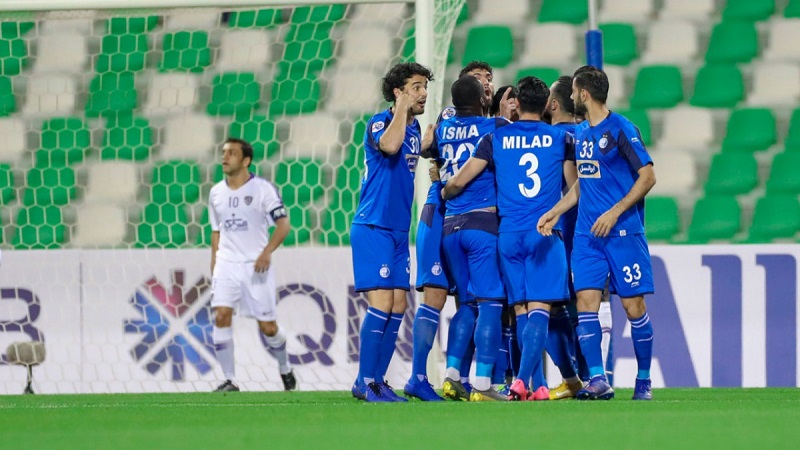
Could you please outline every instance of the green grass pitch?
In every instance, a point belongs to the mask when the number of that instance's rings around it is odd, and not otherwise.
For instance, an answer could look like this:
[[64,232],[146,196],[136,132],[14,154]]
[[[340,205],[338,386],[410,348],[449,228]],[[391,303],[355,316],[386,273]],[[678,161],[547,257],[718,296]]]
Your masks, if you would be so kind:
[[800,389],[657,389],[652,402],[631,402],[631,389],[618,389],[616,399],[608,402],[452,403],[367,404],[353,400],[348,392],[230,393],[0,396],[0,449],[138,449],[353,449],[416,448],[447,449],[586,449],[597,448],[630,449],[800,449]]

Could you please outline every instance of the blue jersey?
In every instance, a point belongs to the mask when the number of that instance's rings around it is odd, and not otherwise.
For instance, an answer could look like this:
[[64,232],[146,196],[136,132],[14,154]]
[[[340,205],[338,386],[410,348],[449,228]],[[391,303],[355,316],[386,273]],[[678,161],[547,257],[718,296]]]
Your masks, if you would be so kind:
[[[643,144],[638,129],[625,117],[613,112],[596,126],[591,127],[587,120],[577,127],[575,139],[575,151],[580,187],[579,213],[575,233],[589,235],[596,220],[628,194],[638,177],[638,170],[652,161]],[[644,233],[644,198],[633,207],[622,214],[608,236],[621,236]]]
[[[443,187],[443,183],[440,181],[434,181],[429,189],[427,198],[425,204],[434,204],[443,206],[444,203],[441,197],[441,191]],[[445,107],[437,118],[437,126],[442,120],[447,120],[455,116],[456,112],[454,106]],[[432,156],[435,152],[435,142],[430,149]],[[434,157],[434,164],[441,163],[440,159]]]
[[[565,241],[567,238],[571,239],[577,219],[577,205],[563,214],[559,220],[561,226],[560,228],[564,234]],[[574,137],[577,124],[573,123],[567,123],[563,122],[552,125],[565,131]],[[562,176],[562,191],[565,195],[571,187],[567,183],[566,179]],[[572,154],[566,155],[566,160],[570,160],[574,162],[575,158],[574,151]]]
[[398,231],[409,231],[411,219],[411,207],[414,195],[414,177],[421,146],[421,133],[420,126],[416,119],[406,127],[405,137],[400,151],[390,156],[379,149],[379,141],[393,117],[392,110],[388,109],[370,118],[364,137],[365,159],[365,172],[363,177],[359,203],[353,223],[371,225]]
[[[444,184],[460,170],[471,156],[473,156],[480,140],[484,136],[509,123],[505,118],[488,118],[481,116],[456,116],[441,121],[438,125],[434,134],[434,143],[432,147],[432,153],[440,167],[440,178]],[[494,174],[486,169],[470,182],[459,195],[446,201],[446,216],[463,214],[478,209],[496,206],[496,194]]]
[[475,153],[475,157],[488,161],[496,177],[498,214],[500,218],[500,232],[526,231],[535,229],[540,216],[552,208],[560,199],[562,195],[563,161],[573,150],[573,138],[568,133],[553,126],[540,121],[521,120],[497,130],[483,139]]

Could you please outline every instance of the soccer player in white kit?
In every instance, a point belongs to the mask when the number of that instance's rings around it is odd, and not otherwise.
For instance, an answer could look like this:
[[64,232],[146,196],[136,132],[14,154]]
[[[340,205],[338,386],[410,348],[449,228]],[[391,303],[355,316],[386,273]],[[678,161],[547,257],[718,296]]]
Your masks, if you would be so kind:
[[[240,391],[235,381],[233,335],[231,326],[234,310],[237,306],[241,315],[256,318],[268,351],[277,359],[284,387],[287,391],[296,389],[296,380],[288,361],[285,333],[276,322],[276,291],[271,263],[272,252],[280,246],[291,229],[284,204],[275,185],[248,172],[253,156],[253,147],[244,140],[228,138],[223,146],[222,165],[225,178],[212,188],[209,195],[209,219],[212,230],[211,246],[212,298],[211,305],[215,312],[215,323],[213,333],[216,355],[226,379],[215,392]],[[273,225],[275,229],[270,237],[268,228]]]

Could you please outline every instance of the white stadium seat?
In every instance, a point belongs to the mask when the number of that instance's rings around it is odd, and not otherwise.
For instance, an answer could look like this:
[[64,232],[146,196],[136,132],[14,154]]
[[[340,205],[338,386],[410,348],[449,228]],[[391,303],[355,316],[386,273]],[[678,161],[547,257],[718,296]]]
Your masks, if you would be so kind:
[[763,52],[764,59],[771,61],[787,61],[800,62],[800,48],[797,44],[800,40],[800,19],[778,19],[769,22],[769,36],[767,45]]
[[85,198],[87,202],[98,203],[111,203],[119,205],[126,205],[135,201],[137,191],[141,182],[136,163],[124,161],[104,161],[91,164],[88,169],[88,177]]
[[603,69],[607,76],[609,81],[609,89],[607,101],[609,106],[618,108],[620,101],[627,97],[626,87],[627,85],[625,78],[625,69],[622,67],[608,65],[610,66],[604,66]]
[[[403,4],[363,4],[355,7],[355,11],[350,18],[351,25],[382,25],[396,28],[406,16],[406,6]],[[351,5],[351,10],[354,8]]]
[[654,9],[654,0],[604,0],[601,5],[599,12],[599,22],[615,22],[642,23],[651,21]]
[[325,161],[330,161],[330,156],[335,155],[340,149],[340,141],[339,137],[340,121],[336,116],[325,113],[314,113],[291,118],[289,123],[290,129],[288,143],[284,148],[282,154],[282,158],[301,157],[310,157]]
[[103,204],[86,204],[76,209],[77,218],[75,232],[70,243],[76,247],[109,246],[120,245],[124,240],[127,228],[126,216],[124,209],[117,205]]
[[270,51],[269,32],[257,29],[247,30],[233,30],[224,31],[220,39],[219,57],[214,68],[220,71],[258,71],[264,69],[270,60]]
[[800,99],[800,65],[787,63],[757,63],[754,70],[753,81],[753,89],[747,97],[748,105],[768,106],[772,105],[791,106],[796,105]]
[[346,113],[350,115],[374,112],[382,100],[380,89],[382,75],[366,70],[340,65],[341,70],[336,71],[328,81],[325,108],[326,112]]
[[530,25],[526,30],[524,51],[519,62],[524,66],[537,66],[560,65],[571,63],[577,53],[577,45],[575,35],[575,27],[568,24],[552,23]]
[[14,163],[20,160],[26,149],[26,127],[24,122],[17,118],[0,118],[0,161]]
[[195,106],[197,99],[197,95],[198,79],[196,75],[177,73],[169,73],[165,74],[154,74],[148,86],[148,97],[143,110],[146,115],[151,115],[181,114],[192,110]]
[[658,174],[658,181],[649,194],[656,195],[682,195],[690,193],[697,183],[697,171],[693,156],[688,152],[675,149],[661,148],[650,153]]
[[199,10],[184,9],[170,14],[164,24],[164,31],[172,32],[186,30],[212,30],[220,26],[220,16],[218,12],[213,10],[209,10],[197,9]]
[[33,67],[33,72],[37,73],[54,72],[61,72],[69,74],[80,72],[85,67],[88,56],[86,45],[86,38],[82,35],[74,34],[72,35],[47,35],[39,37],[36,41],[37,45],[37,54],[36,61]]
[[709,20],[709,16],[713,15],[715,11],[715,0],[663,0],[663,4],[660,10],[660,18],[665,19],[674,19],[678,18],[699,21]]
[[503,24],[512,25],[522,23],[528,19],[530,14],[530,1],[526,0],[505,0],[501,1],[491,0],[479,0],[477,11],[474,16],[476,24]]
[[[41,22],[41,27],[39,30],[39,35],[54,35],[58,36],[73,35],[79,35],[88,36],[93,33],[93,19],[84,17],[72,19],[49,19],[47,18]],[[57,16],[60,14],[62,18],[64,13],[54,12],[46,14],[49,16]],[[96,15],[92,12],[85,11],[80,14],[84,16],[88,13],[93,16]]]
[[74,112],[77,92],[75,80],[71,76],[55,74],[32,75],[28,80],[25,104],[22,109],[23,114],[29,117],[64,115],[70,115]]
[[191,114],[183,116],[172,117],[167,120],[164,132],[165,136],[160,154],[161,159],[200,159],[207,158],[213,150],[215,144],[214,125],[212,118],[203,114]]
[[344,67],[372,67],[380,69],[385,68],[388,60],[394,56],[393,45],[393,37],[386,28],[351,26],[345,32],[341,42],[342,50],[338,63]]
[[659,148],[670,149],[678,148],[700,152],[705,152],[714,139],[713,120],[712,112],[708,109],[683,106],[665,110],[663,122],[663,131],[658,144]]
[[677,64],[689,63],[699,52],[697,27],[692,23],[687,21],[678,21],[668,20],[655,22],[652,26],[649,26],[647,46],[642,58],[643,63],[648,64],[664,63]]

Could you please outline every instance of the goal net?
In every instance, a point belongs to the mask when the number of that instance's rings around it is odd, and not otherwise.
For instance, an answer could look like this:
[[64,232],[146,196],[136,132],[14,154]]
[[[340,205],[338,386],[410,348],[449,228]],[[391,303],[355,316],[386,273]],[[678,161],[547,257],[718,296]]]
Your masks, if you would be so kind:
[[[227,136],[243,138],[254,144],[253,172],[275,182],[286,204],[293,229],[274,261],[279,288],[279,318],[289,335],[289,351],[302,389],[346,389],[352,381],[357,361],[358,325],[365,301],[353,291],[348,232],[357,203],[363,169],[363,136],[367,118],[387,105],[380,96],[380,79],[394,63],[416,59],[432,68],[438,81],[431,85],[427,108],[434,116],[440,109],[451,33],[465,0],[431,0],[427,2],[400,1],[324,4],[314,1],[240,1],[253,7],[233,8],[197,0],[201,8],[149,8],[156,1],[127,2],[138,10],[98,9],[64,10],[63,4],[85,5],[93,2],[52,0],[53,11],[9,11],[11,3],[27,10],[44,2],[10,2],[0,5],[0,246],[4,251],[0,277],[0,393],[21,393],[27,372],[7,359],[6,347],[16,342],[43,341],[48,353],[34,370],[34,390],[45,392],[117,392],[207,390],[220,380],[210,337],[211,328],[207,196],[212,185],[222,179],[220,146]],[[235,319],[237,376],[246,390],[281,389],[276,362],[261,348],[254,322]],[[412,310],[410,306],[393,372],[407,371]],[[420,13],[432,28],[417,32]],[[164,5],[188,4],[184,1],[163,0]]]

